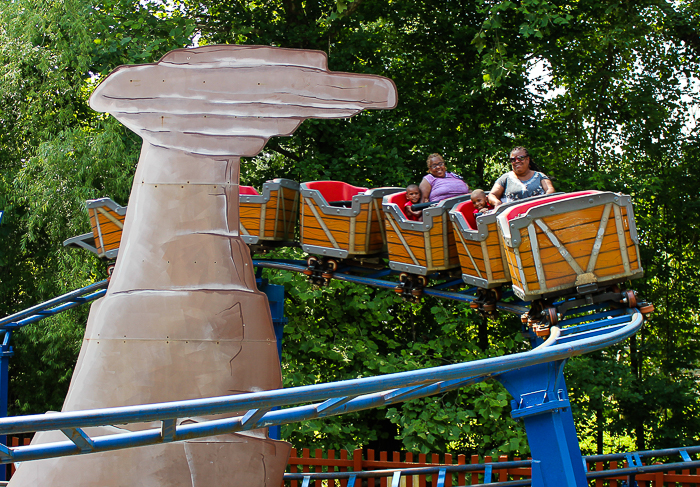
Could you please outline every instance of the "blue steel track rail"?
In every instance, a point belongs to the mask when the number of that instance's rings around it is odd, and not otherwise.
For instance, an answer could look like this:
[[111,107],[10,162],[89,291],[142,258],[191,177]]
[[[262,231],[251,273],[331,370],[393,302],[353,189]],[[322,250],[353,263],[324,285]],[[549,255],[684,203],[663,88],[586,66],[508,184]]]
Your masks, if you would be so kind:
[[[559,343],[569,340],[566,336],[580,333],[585,331],[591,334],[596,334],[597,330],[604,327],[618,325],[625,322],[626,308],[610,309],[610,303],[601,303],[597,304],[575,307],[568,310],[563,318],[557,325],[561,330],[562,338],[559,339]],[[358,284],[393,290],[398,282],[384,279],[388,275],[399,273],[385,269],[378,269],[373,272],[363,268],[341,267],[333,273],[333,279]],[[448,291],[442,288],[446,286],[455,287],[464,281],[458,279],[423,288],[423,295],[469,303],[477,299],[475,292],[477,288],[471,288],[459,291]],[[292,260],[253,259],[254,267],[303,273],[308,268],[305,261]],[[495,304],[498,310],[508,312],[519,316],[528,312],[530,303],[518,300],[513,302],[499,301]],[[357,275],[346,271],[361,271],[364,275]],[[508,297],[513,295],[512,291],[506,291],[503,297]],[[526,332],[534,339],[534,333]]]
[[[378,407],[436,394],[473,384],[512,370],[553,361],[558,361],[602,349],[624,340],[636,333],[643,324],[643,317],[637,310],[628,310],[624,321],[592,332],[588,330],[569,334],[564,342],[520,353],[463,363],[366,378],[269,391],[176,402],[4,418],[0,418],[0,435],[45,431],[62,431],[67,440],[10,448],[0,444],[0,464],[100,452],[179,441],[231,433],[337,415]],[[85,428],[159,421],[161,426],[145,430],[90,437]],[[207,420],[192,424],[177,424],[179,419],[238,413],[248,411],[240,416]]]
[[[333,278],[342,281],[393,290],[398,285],[396,281],[382,279],[371,274],[367,275],[359,275],[343,272],[342,266],[339,270],[333,273]],[[472,302],[478,298],[474,295],[469,293],[470,289],[464,292],[459,292],[447,291],[440,288],[446,284],[449,285],[464,284],[461,278],[457,280],[436,286],[423,288],[423,294],[435,297],[465,302]],[[307,268],[306,262],[300,261],[289,261],[265,259],[253,259],[254,267],[282,270],[303,273]],[[521,302],[517,303],[512,303],[501,301],[497,303],[497,309],[520,315],[529,311],[528,303]],[[384,277],[388,273],[384,271],[377,271],[376,275]]]
[[5,331],[11,331],[33,323],[94,300],[104,296],[108,284],[108,280],[103,280],[73,291],[4,318],[0,319],[0,332]]

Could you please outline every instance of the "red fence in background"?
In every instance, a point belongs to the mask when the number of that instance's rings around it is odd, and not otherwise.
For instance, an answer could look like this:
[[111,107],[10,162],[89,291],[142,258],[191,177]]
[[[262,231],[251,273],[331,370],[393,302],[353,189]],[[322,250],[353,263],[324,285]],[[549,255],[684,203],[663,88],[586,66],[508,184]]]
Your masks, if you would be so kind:
[[[401,469],[440,465],[455,465],[468,463],[465,455],[414,454],[409,452],[379,452],[378,457],[375,451],[368,449],[363,457],[363,449],[356,449],[351,453],[345,450],[337,451],[316,449],[312,457],[309,449],[303,449],[300,456],[296,449],[292,449],[287,469],[289,473],[363,471],[385,469]],[[636,475],[636,480],[639,487],[700,487],[700,473],[695,469],[684,469],[679,472],[662,472]],[[500,468],[493,464],[491,482],[500,482],[530,478],[531,474],[530,468]],[[472,485],[483,482],[484,470],[461,473],[446,476],[445,487]],[[401,479],[401,487],[428,487],[431,483],[431,475],[416,475]],[[621,487],[627,476],[621,475],[613,478],[592,480],[588,483],[592,487]],[[628,467],[627,462],[612,462],[588,464],[588,470],[602,471]],[[347,480],[330,480],[326,481],[316,480],[313,487],[347,487]],[[472,464],[509,461],[508,456],[500,456],[496,461],[487,455],[482,462],[477,455],[473,455],[468,462]],[[390,487],[391,477],[378,478],[380,487]],[[290,487],[301,487],[301,481],[289,481],[284,483]],[[370,478],[367,485],[371,487],[376,484]],[[521,459],[517,457],[512,460]]]
[[[363,456],[363,449],[357,449],[352,452],[316,449],[312,457],[310,449],[303,449],[300,456],[296,449],[292,449],[287,470],[292,473],[365,471],[387,469],[401,469],[442,465],[459,465],[467,463],[466,455],[415,454],[408,452],[376,452],[370,449],[366,450]],[[662,472],[636,475],[636,481],[640,487],[700,487],[700,469],[684,469],[679,472]],[[530,468],[500,468],[493,464],[492,471],[492,482],[499,482],[531,478]],[[472,472],[457,473],[446,477],[445,487],[472,485],[483,482],[484,470]],[[415,475],[401,479],[401,487],[428,487],[432,484],[430,475]],[[622,481],[628,479],[625,474],[613,478],[592,480],[588,483],[592,487],[622,487]],[[627,462],[620,463],[613,461],[608,463],[598,462],[588,465],[589,470],[601,471],[627,467]],[[312,485],[316,487],[347,487],[347,480],[317,481]],[[508,456],[501,456],[495,460],[488,456],[483,461],[476,455],[472,455],[468,462],[472,464],[509,461]],[[30,438],[9,437],[8,442],[11,447],[30,444]],[[380,487],[390,487],[390,477],[378,478]],[[290,481],[285,484],[290,487],[301,487],[301,481]],[[15,472],[14,465],[9,465],[9,476]],[[366,484],[371,487],[376,485],[372,478]],[[512,460],[520,460],[518,456]]]
[[[16,447],[22,445],[29,445],[31,440],[29,437],[25,437],[21,438],[17,437],[8,437],[8,446],[12,447]],[[6,475],[6,478],[9,480],[14,473],[16,469],[14,464],[9,464],[9,471]]]

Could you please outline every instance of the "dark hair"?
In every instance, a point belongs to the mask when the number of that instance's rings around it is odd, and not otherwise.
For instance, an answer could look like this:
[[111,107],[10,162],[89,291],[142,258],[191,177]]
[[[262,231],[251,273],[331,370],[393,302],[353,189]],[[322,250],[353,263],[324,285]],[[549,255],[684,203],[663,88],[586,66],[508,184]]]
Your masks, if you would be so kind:
[[413,183],[406,186],[406,191],[408,191],[414,188],[420,191],[419,186],[416,184]]
[[431,160],[435,159],[439,159],[438,158],[444,163],[444,158],[438,153],[433,153],[429,155],[426,162],[427,162],[428,169],[429,167],[430,169],[430,164]]
[[526,147],[518,146],[512,149],[509,154],[517,150],[519,150],[524,151],[529,158],[529,168],[535,171],[542,172],[542,170],[537,164],[532,157]]

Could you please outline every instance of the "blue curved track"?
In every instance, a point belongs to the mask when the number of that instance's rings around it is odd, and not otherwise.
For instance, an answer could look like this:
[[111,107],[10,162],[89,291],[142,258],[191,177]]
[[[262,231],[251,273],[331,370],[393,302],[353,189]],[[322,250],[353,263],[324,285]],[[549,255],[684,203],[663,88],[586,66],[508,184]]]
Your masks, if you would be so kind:
[[[0,418],[0,435],[57,430],[65,433],[65,441],[9,448],[0,444],[0,463],[18,462],[64,456],[85,454],[206,437],[303,421],[384,406],[449,391],[492,378],[501,381],[513,396],[513,417],[524,420],[533,456],[533,485],[584,486],[586,482],[563,377],[563,367],[568,358],[602,349],[625,340],[639,330],[645,319],[636,309],[605,309],[597,313],[595,307],[579,309],[578,318],[571,318],[559,338],[527,352],[457,364],[373,377],[293,388],[212,398],[116,408]],[[39,319],[64,305],[57,299],[0,321],[6,332]],[[160,421],[160,428],[100,436],[89,436],[85,428],[97,426],[147,422]],[[397,283],[374,276],[367,277],[338,273],[333,278],[392,289]],[[103,292],[94,292],[106,284],[102,282],[64,296],[76,305],[99,297]],[[255,261],[255,266],[299,272],[305,269],[299,262]],[[233,413],[247,410],[242,416],[178,425],[178,419]],[[427,288],[425,294],[466,301],[474,300],[472,295]],[[528,309],[526,303],[499,303],[499,309],[519,314]]]

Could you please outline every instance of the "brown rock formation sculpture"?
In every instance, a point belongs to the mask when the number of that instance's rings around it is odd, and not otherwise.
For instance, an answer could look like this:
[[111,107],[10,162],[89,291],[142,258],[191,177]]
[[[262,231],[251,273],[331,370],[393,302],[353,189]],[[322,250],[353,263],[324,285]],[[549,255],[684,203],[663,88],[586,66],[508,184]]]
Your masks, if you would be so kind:
[[[250,253],[238,234],[238,193],[240,157],[257,155],[271,136],[290,135],[305,118],[347,118],[365,109],[393,108],[398,100],[393,82],[383,77],[329,72],[325,53],[256,46],[211,46],[172,51],[155,64],[118,67],[94,92],[89,102],[96,111],[108,112],[145,139],[134,180],[118,260],[106,296],[92,306],[84,341],[63,410],[67,411],[219,396],[281,387],[281,374],[267,300],[256,288]],[[289,452],[289,444],[268,439],[266,429],[247,433],[105,453],[22,463],[10,486],[198,486],[279,486]],[[89,429],[107,434],[159,425],[143,424]],[[56,433],[36,435],[35,443],[56,439]]]

